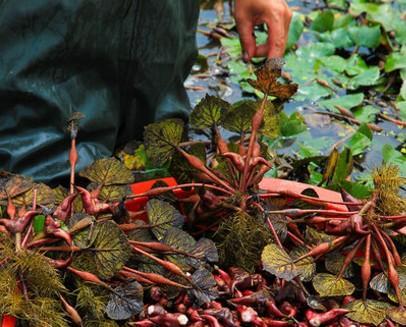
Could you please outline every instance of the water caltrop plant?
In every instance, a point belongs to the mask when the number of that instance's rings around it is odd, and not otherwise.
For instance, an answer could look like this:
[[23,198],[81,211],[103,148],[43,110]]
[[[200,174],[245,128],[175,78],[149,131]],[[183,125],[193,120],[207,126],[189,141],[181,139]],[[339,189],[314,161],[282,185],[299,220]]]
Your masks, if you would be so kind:
[[[51,188],[25,177],[4,172],[0,174],[0,291],[4,295],[0,300],[0,314],[16,317],[22,326],[174,326],[260,326],[338,326],[371,325],[393,326],[405,324],[406,278],[405,244],[406,228],[406,201],[399,192],[405,181],[394,166],[383,166],[374,172],[375,190],[370,199],[360,201],[343,191],[340,201],[319,197],[318,189],[309,185],[300,191],[290,187],[267,190],[261,188],[261,180],[273,168],[273,159],[262,139],[278,125],[278,114],[297,89],[297,85],[282,82],[280,64],[271,60],[256,70],[256,79],[249,82],[262,96],[261,101],[230,104],[219,98],[208,95],[195,107],[190,116],[190,129],[196,136],[189,140],[183,120],[171,119],[145,126],[144,144],[135,152],[157,167],[166,167],[179,183],[169,186],[159,179],[149,191],[133,194],[129,188],[134,182],[134,173],[116,158],[105,158],[96,161],[78,175],[88,183],[78,185],[74,169],[79,158],[76,149],[80,114],[75,114],[68,124],[72,141],[70,152],[71,175],[69,191],[63,187]],[[129,211],[130,204],[140,200],[137,211]]]

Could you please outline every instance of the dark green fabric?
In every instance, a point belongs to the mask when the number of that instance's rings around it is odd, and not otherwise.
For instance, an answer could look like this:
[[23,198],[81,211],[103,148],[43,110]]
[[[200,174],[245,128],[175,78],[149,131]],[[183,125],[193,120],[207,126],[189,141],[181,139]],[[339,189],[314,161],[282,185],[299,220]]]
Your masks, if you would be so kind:
[[0,168],[32,176],[37,180],[49,182],[68,174],[69,135],[65,131],[66,122],[72,111],[81,111],[85,116],[80,125],[78,140],[79,161],[77,169],[81,169],[97,158],[111,155],[116,147],[132,139],[141,138],[144,124],[171,116],[185,117],[190,107],[183,84],[195,57],[195,33],[198,16],[198,0],[0,0]]

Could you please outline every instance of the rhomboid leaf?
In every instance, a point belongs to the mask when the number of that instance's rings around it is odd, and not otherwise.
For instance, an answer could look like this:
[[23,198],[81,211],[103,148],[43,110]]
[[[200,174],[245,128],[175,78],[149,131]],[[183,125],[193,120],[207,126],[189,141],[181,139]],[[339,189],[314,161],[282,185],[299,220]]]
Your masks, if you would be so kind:
[[268,61],[255,71],[256,80],[249,79],[248,82],[255,88],[265,94],[270,95],[277,97],[282,100],[286,100],[296,93],[298,86],[297,84],[281,84],[278,80],[281,76],[281,68],[273,66],[272,61]]
[[7,199],[8,197],[13,198],[26,192],[32,188],[34,184],[32,178],[27,177],[19,175],[6,174],[3,178],[3,175],[0,180],[0,200]]
[[351,295],[355,291],[355,287],[352,283],[347,280],[343,278],[339,278],[334,275],[326,273],[319,273],[312,279],[313,286],[318,293],[322,297],[327,297],[340,296]]
[[390,306],[389,304],[384,302],[373,300],[356,300],[350,303],[345,307],[352,312],[347,314],[347,317],[357,322],[365,324],[372,324],[376,326],[380,324],[386,317],[387,311]]
[[405,326],[406,324],[406,311],[404,307],[393,307],[389,309],[388,309],[387,313],[390,319],[399,324],[402,326]]
[[[191,253],[195,246],[196,242],[194,238],[186,232],[181,229],[173,227],[166,231],[165,235],[162,240],[162,243],[166,244],[175,249],[187,253]],[[172,262],[179,266],[183,271],[189,271],[191,268],[188,263],[188,257],[184,255],[180,254],[178,255],[168,255],[167,259]]]
[[148,160],[153,166],[158,167],[164,166],[166,164],[171,160],[173,155],[176,150],[175,146],[178,146],[182,139],[183,129],[183,121],[179,119],[169,119],[164,121],[153,123],[145,127],[144,136],[144,143],[146,148],[146,152]]
[[258,106],[258,102],[251,100],[242,100],[232,105],[232,107],[226,114],[224,118],[223,126],[228,130],[240,134],[249,132],[251,128],[251,124],[252,118],[256,111]]
[[135,281],[131,281],[133,282],[121,285],[120,285],[114,289],[114,293],[112,293],[106,307],[106,313],[109,318],[115,320],[124,320],[128,319],[133,316],[139,314],[142,310],[144,305],[143,300],[143,289],[142,285]]
[[293,279],[298,276],[300,272],[294,263],[292,259],[284,249],[282,249],[276,244],[271,243],[266,246],[265,247],[262,252],[261,258],[263,266],[263,269],[269,272],[279,278],[289,281]]
[[77,235],[75,239],[75,244],[77,238],[82,241],[78,242],[82,245],[86,242],[82,239],[89,239],[87,246],[82,249],[74,258],[73,265],[81,269],[90,271],[94,273],[102,279],[108,279],[114,276],[125,264],[131,256],[131,248],[128,243],[127,237],[113,221],[98,222],[94,227],[90,227],[85,231]]
[[97,160],[81,172],[80,171],[80,176],[84,177],[91,181],[104,186],[108,185],[127,184],[132,183],[134,180],[133,176],[130,170],[126,168],[124,164],[115,158],[105,158]]
[[211,240],[207,238],[200,238],[196,243],[192,251],[191,250],[191,254],[198,258],[206,261],[211,263],[215,263],[219,261],[219,256],[217,248],[214,242]]
[[192,127],[198,129],[203,129],[210,128],[214,126],[220,126],[224,117],[225,112],[227,112],[231,106],[228,102],[225,101],[220,98],[213,96],[207,94],[196,106],[192,112],[191,111],[190,119]]
[[[325,256],[325,259],[324,263],[327,271],[333,274],[337,274],[340,272],[341,268],[343,265],[345,257],[343,254],[338,251],[334,251],[329,253]],[[350,263],[343,273],[343,277],[346,278],[350,278],[354,276],[354,268],[352,263]]]
[[147,202],[146,208],[149,222],[153,226],[151,230],[154,235],[158,240],[162,240],[164,238],[166,231],[174,227],[182,228],[184,221],[184,217],[180,214],[178,210],[176,209],[170,204],[164,201],[155,199],[152,199]]
[[[295,263],[295,265],[299,271],[299,275],[301,280],[307,282],[311,280],[315,274],[316,272],[316,265],[312,257],[307,257]],[[290,253],[290,257],[295,260],[296,259],[308,253],[308,250],[304,247],[295,247]]]
[[305,235],[305,240],[309,243],[314,245],[318,245],[325,242],[331,242],[334,238],[334,237],[325,233],[308,226],[306,226]]
[[26,192],[18,196],[13,199],[13,203],[17,206],[28,207],[32,206],[34,195],[34,190],[36,190],[36,201],[37,205],[46,205],[55,203],[55,195],[53,190],[48,186],[44,184],[40,183],[41,184],[34,184],[32,188]]
[[216,282],[212,274],[207,269],[201,268],[193,272],[192,279],[192,283],[196,286],[187,293],[194,299],[196,305],[201,306],[206,303],[208,303],[214,300],[219,296]]

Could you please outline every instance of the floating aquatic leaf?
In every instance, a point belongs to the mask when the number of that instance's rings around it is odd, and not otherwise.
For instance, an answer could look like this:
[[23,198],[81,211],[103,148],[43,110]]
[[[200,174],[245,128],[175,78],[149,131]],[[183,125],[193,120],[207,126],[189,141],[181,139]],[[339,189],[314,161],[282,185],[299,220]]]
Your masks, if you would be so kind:
[[112,293],[106,307],[106,313],[109,318],[115,320],[124,320],[128,319],[133,316],[139,314],[142,310],[144,305],[143,300],[143,289],[142,285],[135,281],[114,288],[114,293]]
[[192,112],[191,111],[190,119],[192,127],[198,129],[204,129],[213,127],[221,125],[224,118],[224,114],[230,109],[231,105],[227,102],[215,96],[211,96],[207,94],[196,106]]
[[350,282],[343,278],[338,278],[337,276],[325,273],[320,273],[315,276],[312,281],[314,287],[321,297],[343,296],[347,295],[351,295],[355,290],[355,286]]
[[292,258],[287,254],[285,250],[281,249],[278,245],[274,244],[268,244],[263,250],[261,257],[263,266],[263,269],[273,274],[277,277],[289,281],[293,279],[301,273],[293,262]]
[[[186,232],[176,227],[171,227],[173,228],[168,229],[165,234],[162,240],[163,243],[168,245],[175,249],[186,253],[190,253],[194,249],[196,242],[194,238]],[[181,255],[168,255],[167,259],[172,262],[179,266],[183,271],[189,271],[191,268],[188,263],[188,257],[180,254]]]
[[74,258],[73,265],[92,272],[103,279],[108,279],[112,277],[121,269],[131,256],[131,248],[128,243],[127,237],[113,221],[98,222],[94,227],[89,228],[75,237],[75,242],[80,239],[80,244],[84,244],[83,239],[89,239],[88,243]]
[[365,300],[367,301],[359,300],[355,300],[347,305],[346,309],[350,310],[351,312],[347,314],[347,317],[357,322],[365,324],[372,324],[376,326],[380,324],[385,318],[389,304],[384,302],[373,300]]
[[193,283],[196,287],[187,292],[195,301],[196,305],[201,306],[206,303],[208,303],[214,300],[219,296],[218,291],[216,286],[216,282],[212,274],[206,269],[202,268],[195,271],[191,278]]
[[167,202],[155,199],[152,199],[148,201],[146,208],[149,222],[153,226],[151,230],[152,232],[158,240],[162,240],[165,235],[166,231],[174,227],[181,228],[184,222],[184,217],[171,205]]
[[170,161],[175,151],[175,146],[179,145],[182,139],[183,129],[183,121],[179,119],[169,119],[164,121],[151,124],[145,127],[144,136],[144,142],[148,159],[153,166],[158,167],[165,165]]
[[13,203],[17,206],[28,207],[32,206],[33,201],[34,197],[34,190],[36,190],[36,201],[37,205],[44,205],[53,204],[55,201],[55,195],[53,191],[50,187],[46,185],[41,183],[42,184],[34,184],[32,188],[26,192],[13,199]]
[[[301,280],[306,282],[311,280],[315,274],[316,272],[316,265],[312,257],[308,257],[306,258],[301,260],[295,263],[295,265],[297,268]],[[296,259],[308,253],[308,252],[307,248],[303,247],[295,247],[290,253],[290,257],[295,260]]]
[[15,175],[7,174],[0,179],[0,200],[7,199],[8,197],[13,198],[22,194],[28,191],[32,188],[34,184],[32,178],[25,177],[20,175]]
[[324,11],[320,11],[313,22],[312,21],[311,29],[312,29],[318,32],[324,32],[329,31],[333,29],[334,21],[334,13],[330,10],[326,10]]
[[103,158],[96,161],[81,172],[79,175],[101,185],[106,185],[127,184],[132,183],[134,180],[133,176],[130,170],[122,163],[118,160],[114,158]]
[[248,82],[255,88],[265,94],[270,95],[277,97],[282,100],[286,100],[296,93],[298,86],[297,84],[281,84],[278,80],[281,76],[281,72],[280,68],[275,68],[270,60],[269,61],[256,70],[255,74],[257,78],[256,80],[249,79]]
[[252,118],[256,111],[258,106],[258,102],[251,100],[242,100],[232,105],[232,107],[226,114],[224,119],[223,126],[230,131],[238,133],[247,133],[251,128],[251,124]]

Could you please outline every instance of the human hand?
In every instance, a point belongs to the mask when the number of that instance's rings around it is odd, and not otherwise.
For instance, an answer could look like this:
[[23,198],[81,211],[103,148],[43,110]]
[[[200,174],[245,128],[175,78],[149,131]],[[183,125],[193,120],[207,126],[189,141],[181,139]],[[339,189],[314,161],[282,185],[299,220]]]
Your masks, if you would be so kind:
[[[254,57],[280,58],[284,55],[292,13],[285,0],[236,0],[235,5],[234,16],[236,21],[242,47],[243,47],[243,59],[248,62]],[[254,27],[264,23],[268,26],[268,38],[266,43],[261,45],[257,45],[254,34]]]

